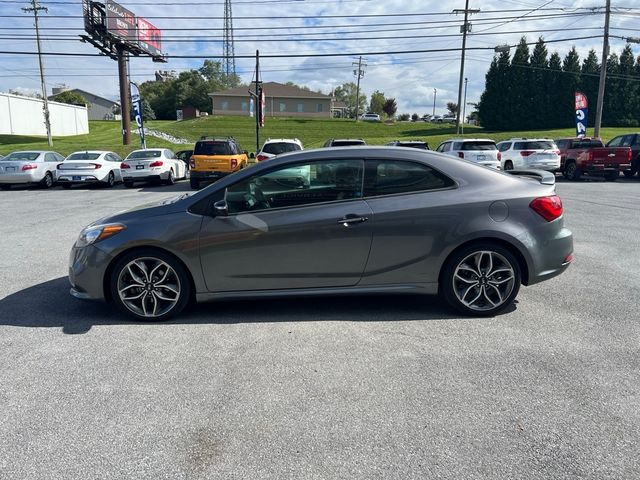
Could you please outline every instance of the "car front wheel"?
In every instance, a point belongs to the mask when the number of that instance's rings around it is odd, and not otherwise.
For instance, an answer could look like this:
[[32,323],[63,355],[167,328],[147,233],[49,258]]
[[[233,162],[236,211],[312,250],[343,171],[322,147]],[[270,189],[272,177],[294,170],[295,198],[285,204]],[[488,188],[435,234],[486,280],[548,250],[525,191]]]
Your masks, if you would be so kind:
[[182,265],[172,256],[163,252],[152,249],[144,249],[127,254],[119,260],[113,269],[110,280],[111,297],[119,310],[139,320],[148,321],[159,321],[167,319],[178,314],[185,308],[189,301],[191,293],[191,285],[187,273]]
[[464,314],[475,316],[492,316],[502,311],[510,305],[518,294],[521,282],[521,275],[519,263],[512,253],[500,245],[487,243],[472,245],[461,249],[452,256],[446,264],[441,277],[440,290],[446,301],[454,308]]

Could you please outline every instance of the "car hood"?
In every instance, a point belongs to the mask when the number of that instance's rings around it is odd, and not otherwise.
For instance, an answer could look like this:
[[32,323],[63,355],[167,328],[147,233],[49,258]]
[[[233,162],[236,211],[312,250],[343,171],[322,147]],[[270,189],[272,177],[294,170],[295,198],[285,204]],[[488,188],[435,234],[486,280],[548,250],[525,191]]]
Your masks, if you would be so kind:
[[98,225],[108,223],[123,223],[134,218],[137,219],[166,215],[186,210],[183,201],[188,199],[192,193],[187,193],[159,201],[139,205],[96,220],[90,225]]

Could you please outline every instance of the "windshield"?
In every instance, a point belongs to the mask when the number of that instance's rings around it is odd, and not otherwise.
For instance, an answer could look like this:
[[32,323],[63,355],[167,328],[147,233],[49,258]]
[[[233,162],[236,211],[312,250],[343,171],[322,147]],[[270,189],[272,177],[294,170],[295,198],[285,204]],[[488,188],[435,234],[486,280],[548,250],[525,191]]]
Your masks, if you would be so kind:
[[467,151],[478,151],[497,150],[496,144],[492,141],[470,141],[466,142],[463,142],[458,150]]
[[130,153],[127,157],[127,159],[140,159],[153,158],[157,158],[161,157],[161,150],[140,150],[136,151]]
[[0,160],[5,161],[35,161],[39,157],[40,153],[38,152],[14,152],[1,159]]
[[272,142],[264,145],[262,151],[269,154],[278,155],[284,153],[302,150],[300,146],[296,143],[284,142]]
[[99,158],[101,154],[99,153],[91,153],[85,152],[83,153],[76,153],[72,154],[66,159],[67,161],[72,160],[95,160]]
[[207,142],[197,142],[194,149],[194,155],[232,155],[233,153],[231,147],[228,142],[223,142],[209,141]]
[[514,150],[553,150],[557,149],[556,145],[551,141],[528,141],[524,142],[516,142],[514,145]]

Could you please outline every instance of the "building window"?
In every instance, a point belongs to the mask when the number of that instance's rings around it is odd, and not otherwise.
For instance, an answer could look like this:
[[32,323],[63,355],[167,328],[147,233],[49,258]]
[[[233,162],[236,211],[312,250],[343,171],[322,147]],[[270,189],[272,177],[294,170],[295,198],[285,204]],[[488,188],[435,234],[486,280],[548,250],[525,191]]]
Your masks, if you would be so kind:
[[302,103],[298,103],[297,106],[297,112],[299,113],[303,113],[304,111],[304,104]]
[[248,111],[249,107],[249,106],[247,101],[242,101],[241,106],[241,110],[244,111]]
[[319,113],[323,112],[323,105],[322,103],[318,103],[316,109],[317,112]]
[[282,102],[280,103],[279,104],[279,111],[282,112],[286,112],[286,103]]
[[224,111],[228,111],[229,109],[229,102],[227,101],[223,101],[222,104],[222,110]]

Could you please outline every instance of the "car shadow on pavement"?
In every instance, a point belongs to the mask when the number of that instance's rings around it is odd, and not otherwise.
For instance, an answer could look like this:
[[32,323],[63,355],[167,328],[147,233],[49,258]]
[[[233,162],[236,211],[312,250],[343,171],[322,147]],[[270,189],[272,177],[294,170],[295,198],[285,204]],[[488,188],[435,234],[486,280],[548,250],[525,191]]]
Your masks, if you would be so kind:
[[[337,321],[367,322],[398,321],[422,321],[456,319],[461,319],[435,296],[401,295],[354,296],[245,300],[232,300],[204,303],[191,306],[175,319],[157,323],[158,327],[169,324],[224,324],[274,322]],[[69,285],[66,277],[61,277],[15,292],[0,300],[0,325],[36,328],[43,327],[60,327],[65,334],[85,334],[95,325],[110,325],[139,324],[116,311],[112,306],[99,302],[90,302],[78,300],[68,295]],[[512,305],[506,313],[514,310]]]

